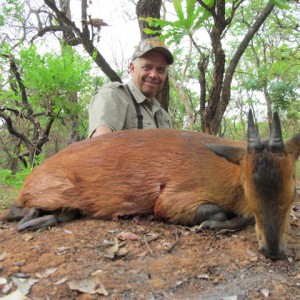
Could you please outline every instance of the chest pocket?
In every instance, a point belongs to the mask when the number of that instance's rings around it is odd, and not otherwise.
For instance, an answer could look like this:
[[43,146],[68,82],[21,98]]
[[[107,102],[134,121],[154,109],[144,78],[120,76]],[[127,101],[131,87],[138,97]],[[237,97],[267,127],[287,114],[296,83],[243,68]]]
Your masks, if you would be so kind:
[[163,111],[157,111],[156,114],[158,127],[161,128],[171,128],[171,123],[169,118],[163,113],[161,112]]
[[132,113],[132,116],[130,122],[131,128],[143,129],[144,128],[171,128],[171,124],[170,121],[166,115],[161,112],[163,111],[158,110],[152,119],[143,106],[139,105],[129,88],[127,84],[125,86],[131,97],[135,109],[135,113]]
[[143,115],[142,126],[143,124],[142,128],[139,127],[138,124],[138,120],[137,115],[135,111],[133,111],[130,122],[131,124],[131,128],[140,129],[154,128],[158,128],[157,127],[154,121],[155,120],[152,120],[148,114],[144,112],[142,112]]

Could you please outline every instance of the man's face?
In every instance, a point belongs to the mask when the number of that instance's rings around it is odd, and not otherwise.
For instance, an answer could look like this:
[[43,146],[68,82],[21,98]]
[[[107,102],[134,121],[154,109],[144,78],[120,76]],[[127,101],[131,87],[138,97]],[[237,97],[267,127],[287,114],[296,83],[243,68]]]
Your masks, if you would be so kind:
[[144,95],[148,98],[153,99],[158,92],[162,89],[164,82],[167,76],[167,69],[168,65],[166,57],[162,53],[154,50],[147,53],[141,57],[130,63],[130,71],[134,83]]

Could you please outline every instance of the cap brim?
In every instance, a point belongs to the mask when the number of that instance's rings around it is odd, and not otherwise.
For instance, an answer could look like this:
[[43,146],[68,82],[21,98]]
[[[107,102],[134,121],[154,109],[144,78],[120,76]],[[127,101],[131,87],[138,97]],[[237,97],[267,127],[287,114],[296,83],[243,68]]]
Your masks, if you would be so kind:
[[163,47],[154,47],[145,51],[142,51],[138,53],[134,53],[132,60],[137,59],[135,58],[141,57],[148,53],[152,51],[158,51],[162,53],[166,58],[169,65],[173,64],[174,60],[172,53],[167,49]]

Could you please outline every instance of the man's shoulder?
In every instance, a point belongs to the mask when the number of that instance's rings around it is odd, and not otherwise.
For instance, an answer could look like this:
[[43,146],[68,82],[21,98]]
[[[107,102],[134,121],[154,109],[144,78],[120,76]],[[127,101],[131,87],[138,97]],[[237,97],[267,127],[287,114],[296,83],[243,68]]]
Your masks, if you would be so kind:
[[105,84],[99,89],[102,90],[100,89],[106,90],[110,90],[108,89],[115,90],[124,89],[125,85],[124,83],[118,82],[110,82]]
[[112,91],[116,91],[120,89],[124,89],[125,85],[124,83],[116,82],[108,82],[110,83],[106,83],[100,87],[100,88],[95,91],[94,95],[95,95],[100,92],[101,94],[101,92]]
[[117,88],[124,87],[125,85],[124,83],[118,82],[110,82],[105,84],[101,87],[104,88]]

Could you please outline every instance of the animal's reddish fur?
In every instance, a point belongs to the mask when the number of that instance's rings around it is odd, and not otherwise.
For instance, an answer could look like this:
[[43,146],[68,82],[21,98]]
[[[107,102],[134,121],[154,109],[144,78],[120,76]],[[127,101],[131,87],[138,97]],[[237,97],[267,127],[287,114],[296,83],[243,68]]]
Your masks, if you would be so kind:
[[195,132],[166,129],[155,130],[150,129],[142,131],[138,130],[118,132],[97,137],[73,144],[46,160],[30,174],[18,196],[17,203],[25,207],[35,207],[50,211],[62,208],[71,208],[80,209],[84,214],[99,218],[110,218],[123,215],[153,213],[175,223],[188,224],[192,223],[199,205],[205,203],[215,203],[228,210],[245,215],[252,215],[252,211],[245,200],[243,188],[240,182],[240,167],[218,156],[202,144],[226,144],[246,147],[246,143],[238,143]]

